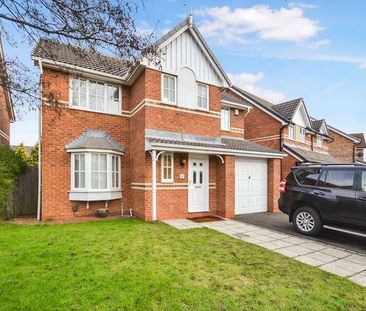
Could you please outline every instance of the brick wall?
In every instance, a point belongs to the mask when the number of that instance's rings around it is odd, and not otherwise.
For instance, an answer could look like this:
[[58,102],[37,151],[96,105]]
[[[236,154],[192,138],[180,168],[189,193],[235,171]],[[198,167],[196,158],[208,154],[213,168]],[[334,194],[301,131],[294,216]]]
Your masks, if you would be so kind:
[[330,132],[330,136],[334,139],[333,142],[329,143],[328,149],[330,154],[336,158],[342,163],[352,163],[353,161],[353,148],[354,144],[353,141],[329,129]]
[[269,159],[268,162],[268,211],[271,212],[275,213],[279,212],[278,201],[280,197],[279,187],[280,185],[281,177],[280,179],[281,167],[281,160],[279,159]]
[[217,188],[217,214],[223,217],[227,217],[229,218],[235,215],[235,156],[225,156],[224,163],[218,162],[217,165],[217,176],[216,180]]
[[9,139],[10,135],[10,123],[9,112],[7,106],[7,99],[5,95],[3,87],[0,86],[0,144],[9,145],[10,143]]

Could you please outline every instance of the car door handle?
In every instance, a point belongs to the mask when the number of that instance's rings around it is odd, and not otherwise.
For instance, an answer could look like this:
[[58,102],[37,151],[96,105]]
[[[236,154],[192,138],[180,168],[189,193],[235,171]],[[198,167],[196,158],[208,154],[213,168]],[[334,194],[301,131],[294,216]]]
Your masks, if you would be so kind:
[[319,196],[323,196],[326,194],[320,191],[313,191],[313,194]]
[[366,196],[364,195],[360,196],[357,198],[357,199],[361,201],[366,201]]

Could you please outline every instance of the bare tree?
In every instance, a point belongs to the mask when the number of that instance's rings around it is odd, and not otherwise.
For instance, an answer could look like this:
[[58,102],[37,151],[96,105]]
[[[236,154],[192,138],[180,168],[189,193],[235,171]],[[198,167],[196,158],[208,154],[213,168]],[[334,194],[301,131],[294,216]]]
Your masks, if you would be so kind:
[[[83,53],[83,49],[94,51],[102,51],[124,60],[132,67],[143,56],[155,61],[157,53],[156,47],[152,44],[153,34],[146,35],[138,32],[133,17],[144,4],[142,0],[138,1],[118,0],[0,0],[0,25],[3,39],[13,46],[18,47],[23,43],[13,35],[14,29],[19,32],[27,43],[34,46],[41,38],[46,37],[56,42],[74,46],[77,53]],[[34,109],[38,108],[39,100],[38,82],[34,77],[33,70],[28,68],[16,58],[10,58],[5,63],[7,73],[0,74],[0,82],[3,87],[9,89],[12,95],[14,105],[17,110],[25,108]],[[58,100],[50,93],[48,102],[56,106]],[[51,60],[53,55],[47,55]],[[43,53],[51,53],[49,50]]]

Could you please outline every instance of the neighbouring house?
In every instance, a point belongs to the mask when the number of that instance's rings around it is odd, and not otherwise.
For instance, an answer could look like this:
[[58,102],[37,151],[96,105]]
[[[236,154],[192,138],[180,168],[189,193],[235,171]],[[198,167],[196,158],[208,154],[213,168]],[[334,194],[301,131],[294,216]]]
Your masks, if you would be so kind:
[[9,89],[5,87],[7,80],[7,73],[6,69],[4,53],[2,43],[0,38],[0,77],[1,81],[0,88],[0,145],[5,145],[10,146],[10,124],[15,121],[15,115],[11,95]]
[[366,164],[366,141],[364,133],[356,133],[352,134],[349,134],[354,137],[360,141],[355,147],[355,161],[360,162],[363,164]]
[[333,142],[329,146],[329,153],[338,160],[339,163],[354,163],[356,160],[356,146],[360,142],[358,138],[330,125],[328,125],[328,129],[333,140]]
[[[42,96],[44,100],[51,94],[57,94],[60,103],[65,105],[61,114],[43,101],[41,113],[42,130],[40,139],[41,161],[41,203],[39,211],[39,219],[65,219],[94,215],[98,209],[108,208],[110,214],[130,214],[148,220],[155,220],[212,215],[231,217],[238,214],[279,210],[278,206],[281,160],[287,155],[274,146],[268,146],[246,139],[246,132],[261,128],[262,120],[256,118],[254,102],[233,87],[226,74],[201,35],[191,16],[157,41],[161,54],[161,67],[156,67],[143,60],[133,68],[128,68],[125,61],[100,54],[78,49],[48,40],[41,40],[32,53],[32,58],[41,69]],[[281,125],[290,123],[281,120]]]
[[276,105],[244,90],[236,88],[253,106],[249,116],[246,120],[245,125],[245,138],[250,141],[287,153],[287,157],[283,158],[281,162],[281,178],[285,178],[289,173],[291,168],[301,163],[337,163],[339,161],[329,153],[329,146],[331,145],[332,139],[325,120],[317,120],[309,115],[304,100],[301,98],[281,103]]

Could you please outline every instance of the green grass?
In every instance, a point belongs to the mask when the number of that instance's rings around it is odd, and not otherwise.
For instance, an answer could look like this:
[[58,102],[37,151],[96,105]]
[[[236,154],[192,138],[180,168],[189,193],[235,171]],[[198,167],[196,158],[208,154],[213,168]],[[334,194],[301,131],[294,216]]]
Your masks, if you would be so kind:
[[77,224],[46,226],[19,226],[0,223],[0,310],[317,310],[366,310],[366,289],[346,280],[292,260],[270,251],[254,246],[207,229],[177,230],[166,225],[148,223],[136,220],[118,220]]

